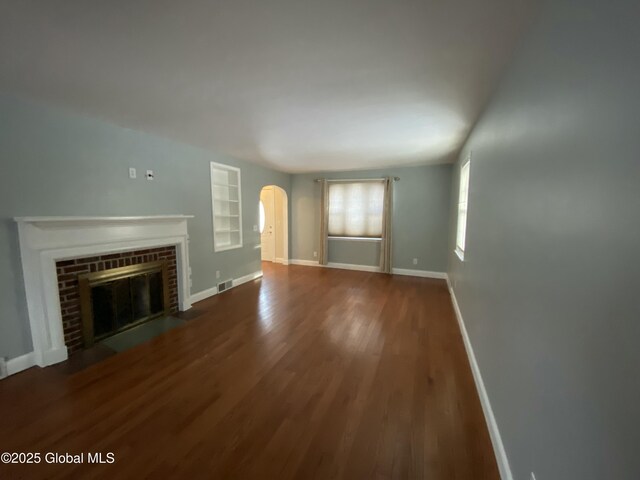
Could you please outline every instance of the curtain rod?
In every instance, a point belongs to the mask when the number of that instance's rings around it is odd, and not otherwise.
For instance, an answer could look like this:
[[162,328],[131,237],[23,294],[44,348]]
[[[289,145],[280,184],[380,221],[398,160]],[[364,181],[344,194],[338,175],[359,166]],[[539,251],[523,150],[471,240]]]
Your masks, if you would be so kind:
[[[378,178],[356,179],[352,179],[348,178],[350,179],[325,179],[329,182],[357,182],[378,181],[383,181],[387,179],[383,178]],[[401,177],[390,177],[395,181],[399,181]],[[324,179],[318,178],[313,180],[315,181],[313,182],[319,182],[323,180]]]

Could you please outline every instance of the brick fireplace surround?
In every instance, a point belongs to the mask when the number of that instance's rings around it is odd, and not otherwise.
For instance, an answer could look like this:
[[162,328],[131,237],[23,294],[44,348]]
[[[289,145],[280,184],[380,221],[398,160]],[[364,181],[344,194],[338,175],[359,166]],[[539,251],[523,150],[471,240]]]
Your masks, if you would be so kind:
[[109,269],[164,260],[168,261],[170,309],[172,313],[178,312],[178,293],[176,255],[175,245],[134,251],[64,260],[56,262],[56,268],[65,343],[70,354],[83,348],[82,325],[78,279],[78,275],[85,273],[104,271]]
[[[69,289],[75,287],[73,278],[65,277],[63,287],[59,288],[58,275],[77,274],[82,271],[91,273],[91,269],[114,268],[132,262],[144,261],[144,256],[155,255],[159,258],[161,253],[169,257],[177,272],[172,277],[171,288],[177,291],[179,311],[191,309],[190,277],[187,221],[194,217],[187,215],[171,214],[143,216],[16,217],[20,246],[20,252],[31,338],[33,350],[11,360],[12,374],[35,365],[43,367],[64,361],[68,358],[67,342],[70,341],[72,349],[78,349],[77,333],[67,332],[63,320],[63,314],[69,329],[73,323],[70,314],[80,315],[68,301],[77,300]],[[166,247],[174,248],[172,254],[165,251]],[[58,291],[64,291],[62,300]],[[66,306],[61,309],[61,300]]]

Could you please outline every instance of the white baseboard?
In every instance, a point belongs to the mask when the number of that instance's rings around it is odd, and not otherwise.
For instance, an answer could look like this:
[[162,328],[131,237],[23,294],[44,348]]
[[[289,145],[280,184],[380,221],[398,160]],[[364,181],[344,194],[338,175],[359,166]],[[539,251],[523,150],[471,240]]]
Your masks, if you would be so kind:
[[391,273],[398,275],[412,276],[425,278],[444,279],[446,280],[448,277],[447,273],[443,272],[438,272],[421,270],[405,269],[393,268]]
[[289,263],[294,265],[311,266],[316,266],[316,267],[320,266],[318,262],[318,261],[311,260],[291,259]]
[[219,292],[217,292],[217,287],[213,287],[208,289],[207,289],[197,293],[191,295],[190,300],[191,304],[198,302],[215,295]]
[[352,264],[338,263],[330,262],[324,267],[331,268],[347,270],[351,270],[367,272],[380,272],[380,267],[376,266],[372,266]]
[[258,271],[253,273],[252,273],[239,278],[233,280],[232,282],[234,287],[238,286],[261,277],[263,276],[263,272],[262,271]]
[[499,469],[502,480],[513,480],[508,458],[506,454],[499,430],[490,402],[481,374],[466,328],[455,294],[448,279],[447,278],[450,293],[454,309],[459,325],[475,382],[488,428]]
[[296,265],[330,268],[350,270],[370,272],[379,272],[380,268],[376,266],[372,266],[352,264],[330,262],[326,265],[320,265],[318,261],[292,259],[289,263]]
[[283,265],[287,265],[289,264],[289,260],[284,258],[275,258],[274,263],[278,263]]
[[[319,265],[318,261],[293,259],[289,263],[296,265],[320,267],[341,269],[371,272],[380,272],[380,267],[376,266],[371,266],[330,262],[326,265]],[[393,274],[428,278],[447,279],[447,274],[443,272],[436,272],[421,270],[414,270],[393,268],[392,271]]]
[[7,375],[9,376],[15,374],[32,367],[36,365],[36,357],[34,351],[26,354],[6,361]]
[[[191,295],[190,300],[192,304],[206,299],[217,294],[217,287],[213,287]],[[262,271],[258,271],[233,280],[232,281],[232,288],[243,284],[263,276]]]

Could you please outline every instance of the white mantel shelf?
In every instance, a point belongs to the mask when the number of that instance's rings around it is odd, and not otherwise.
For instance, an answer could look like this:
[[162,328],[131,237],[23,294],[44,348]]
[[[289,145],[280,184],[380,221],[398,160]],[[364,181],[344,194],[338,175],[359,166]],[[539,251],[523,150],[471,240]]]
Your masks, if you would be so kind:
[[45,224],[49,224],[53,225],[58,224],[84,224],[91,225],[109,223],[143,223],[163,221],[173,221],[194,218],[194,215],[155,215],[151,216],[50,216],[28,217],[15,217],[13,220],[19,223]]
[[42,367],[65,360],[67,353],[64,337],[59,297],[56,267],[57,261],[101,254],[107,254],[175,245],[178,276],[178,292],[180,311],[190,309],[190,287],[187,220],[194,217],[189,215],[154,215],[150,216],[88,216],[16,217],[20,240],[21,256],[32,339],[34,350],[32,354],[33,362]]

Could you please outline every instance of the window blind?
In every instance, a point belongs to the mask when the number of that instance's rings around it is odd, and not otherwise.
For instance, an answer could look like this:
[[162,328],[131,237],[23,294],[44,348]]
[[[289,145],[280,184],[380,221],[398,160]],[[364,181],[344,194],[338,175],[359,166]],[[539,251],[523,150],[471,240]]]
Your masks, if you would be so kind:
[[329,236],[348,237],[380,238],[382,234],[382,224],[384,200],[384,182],[373,181],[371,182],[357,182],[349,183],[343,182],[329,183],[329,208],[328,231]]

